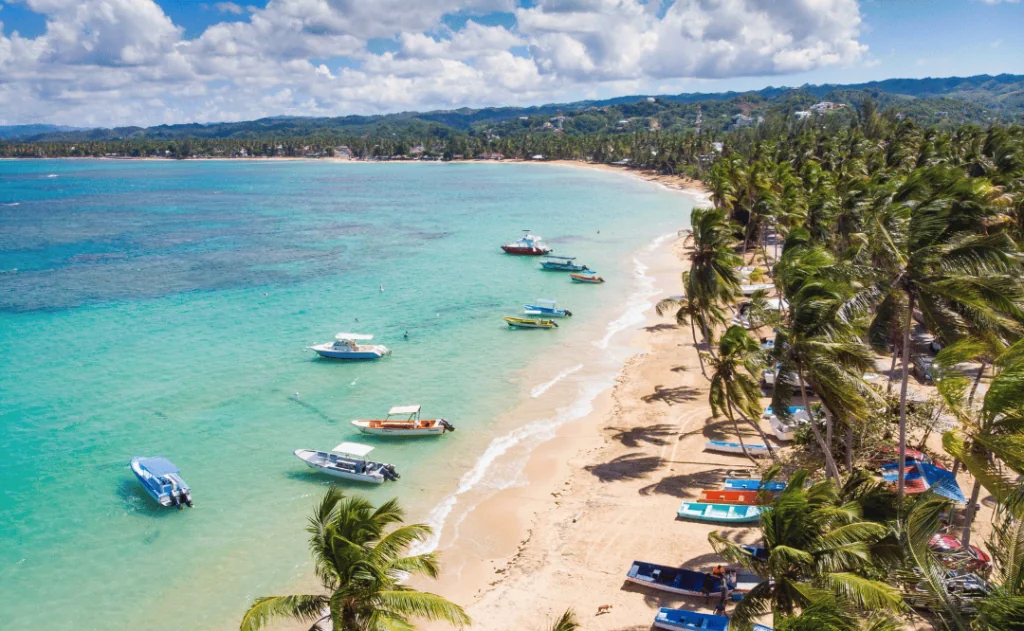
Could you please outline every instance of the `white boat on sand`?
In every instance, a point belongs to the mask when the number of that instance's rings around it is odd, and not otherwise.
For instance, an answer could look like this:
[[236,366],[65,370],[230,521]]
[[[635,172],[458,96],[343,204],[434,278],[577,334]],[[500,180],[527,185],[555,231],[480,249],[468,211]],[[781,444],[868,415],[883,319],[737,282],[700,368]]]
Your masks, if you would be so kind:
[[393,465],[366,460],[366,455],[375,448],[364,444],[344,442],[338,445],[330,452],[324,452],[306,449],[295,450],[294,454],[302,460],[310,467],[328,475],[335,477],[358,481],[380,484],[386,480],[395,481],[400,477]]
[[455,432],[455,428],[445,418],[433,419],[420,419],[421,405],[410,405],[408,406],[395,406],[390,409],[385,419],[375,420],[354,420],[350,423],[365,434],[408,437],[417,436],[437,436],[449,431]]
[[335,337],[335,341],[308,347],[324,358],[357,360],[368,359],[376,359],[391,354],[391,350],[383,345],[369,345],[359,344],[360,341],[368,341],[373,339],[373,335],[352,333],[338,333]]

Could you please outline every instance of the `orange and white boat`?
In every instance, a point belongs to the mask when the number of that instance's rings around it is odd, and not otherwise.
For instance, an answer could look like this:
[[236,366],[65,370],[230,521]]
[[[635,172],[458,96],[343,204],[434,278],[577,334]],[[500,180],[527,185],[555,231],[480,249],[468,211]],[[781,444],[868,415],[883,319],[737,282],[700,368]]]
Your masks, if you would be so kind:
[[433,419],[420,419],[421,405],[410,405],[408,406],[395,406],[390,409],[385,419],[373,420],[354,420],[350,423],[365,434],[408,437],[415,436],[429,436],[440,435],[448,431],[455,431],[454,427],[445,418]]
[[[758,505],[770,503],[770,499],[766,502],[759,499],[757,491],[732,490],[702,490],[698,502],[707,503],[725,504],[736,505]],[[772,495],[769,494],[765,496],[771,499]]]

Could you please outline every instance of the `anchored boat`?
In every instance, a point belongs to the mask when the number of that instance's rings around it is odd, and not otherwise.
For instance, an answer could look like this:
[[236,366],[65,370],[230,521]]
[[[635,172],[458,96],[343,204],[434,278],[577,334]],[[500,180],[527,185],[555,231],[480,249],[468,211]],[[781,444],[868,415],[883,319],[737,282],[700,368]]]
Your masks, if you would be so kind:
[[169,507],[173,506],[180,510],[184,506],[193,506],[189,487],[181,477],[178,467],[164,457],[136,457],[131,460],[129,465],[132,471],[148,494],[162,506]]
[[545,329],[558,328],[558,324],[552,320],[548,319],[517,318],[519,317],[506,316],[504,319],[510,327],[528,329]]
[[534,304],[524,304],[524,314],[534,316],[561,317],[570,317],[573,315],[568,309],[558,309],[556,300],[541,299],[537,299]]
[[524,236],[515,242],[507,243],[501,246],[503,250],[508,254],[534,256],[545,255],[551,252],[551,248],[542,242],[542,237],[530,234],[528,230],[524,230]]
[[369,345],[359,344],[359,342],[372,340],[374,336],[369,334],[345,333],[337,333],[334,343],[324,343],[308,347],[324,358],[353,360],[376,359],[391,354],[391,350],[383,345]]
[[759,520],[762,507],[693,502],[683,501],[677,512],[678,517],[697,521],[721,523],[753,523]]
[[586,274],[580,274],[574,273],[570,274],[571,282],[595,284],[605,283],[604,279],[591,271]]
[[366,456],[375,448],[364,444],[345,442],[335,447],[331,452],[327,452],[305,449],[299,449],[292,452],[310,467],[331,476],[351,480],[380,484],[386,480],[395,481],[400,477],[393,465],[366,460]]
[[449,431],[455,432],[455,428],[445,418],[433,419],[420,419],[421,405],[411,405],[409,406],[395,406],[390,409],[385,419],[375,420],[354,420],[350,423],[365,434],[392,436],[437,436]]
[[586,265],[579,265],[574,263],[576,257],[571,257],[551,255],[547,255],[540,263],[541,267],[546,270],[553,271],[559,271],[580,272],[589,270]]

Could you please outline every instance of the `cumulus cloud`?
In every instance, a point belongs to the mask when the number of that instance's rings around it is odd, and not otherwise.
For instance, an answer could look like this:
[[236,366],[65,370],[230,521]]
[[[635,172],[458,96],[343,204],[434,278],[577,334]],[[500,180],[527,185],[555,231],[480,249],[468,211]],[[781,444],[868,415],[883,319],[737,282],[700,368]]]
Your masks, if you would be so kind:
[[[114,125],[243,119],[276,114],[334,115],[442,107],[566,100],[568,94],[634,90],[672,80],[784,74],[864,61],[867,48],[858,41],[861,18],[856,0],[677,0],[673,3],[635,0],[538,0],[525,7],[515,0],[272,0],[260,9],[222,1],[212,7],[234,19],[214,24],[192,39],[151,0],[15,0],[46,18],[45,32],[31,39],[0,29],[0,123],[51,122],[81,125]],[[370,44],[376,37],[395,42],[391,51],[375,54]],[[501,11],[507,19],[494,21],[485,16]]]

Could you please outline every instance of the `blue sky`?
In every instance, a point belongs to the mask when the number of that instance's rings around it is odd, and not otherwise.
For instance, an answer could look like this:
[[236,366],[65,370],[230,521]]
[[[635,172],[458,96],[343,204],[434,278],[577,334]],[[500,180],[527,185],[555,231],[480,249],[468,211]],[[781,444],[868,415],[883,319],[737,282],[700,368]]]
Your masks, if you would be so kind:
[[968,0],[543,0],[257,0],[250,2],[201,2],[187,0],[0,0],[0,124],[47,122],[76,125],[121,125],[245,119],[278,114],[336,115],[458,107],[557,102],[640,93],[712,92],[809,83],[849,83],[896,77],[955,76],[1024,72],[1024,4],[1018,1]]

